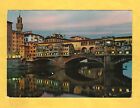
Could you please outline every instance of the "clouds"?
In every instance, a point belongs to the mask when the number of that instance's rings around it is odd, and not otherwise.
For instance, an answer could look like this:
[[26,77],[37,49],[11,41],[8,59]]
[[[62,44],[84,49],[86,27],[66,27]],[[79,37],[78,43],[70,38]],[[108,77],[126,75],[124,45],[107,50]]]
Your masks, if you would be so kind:
[[[97,33],[95,34],[104,33],[110,33],[108,32],[115,33],[123,33],[121,32],[127,33],[127,32],[131,33],[132,29],[131,24],[132,26],[132,16],[131,11],[21,11],[22,15],[24,24],[24,30],[43,31],[49,31],[53,33],[53,32],[68,33],[65,35],[73,34],[73,35],[78,33],[80,34],[85,32],[86,34]],[[16,24],[16,20],[15,20],[18,15],[18,11],[9,11],[8,14],[8,20],[12,21]]]

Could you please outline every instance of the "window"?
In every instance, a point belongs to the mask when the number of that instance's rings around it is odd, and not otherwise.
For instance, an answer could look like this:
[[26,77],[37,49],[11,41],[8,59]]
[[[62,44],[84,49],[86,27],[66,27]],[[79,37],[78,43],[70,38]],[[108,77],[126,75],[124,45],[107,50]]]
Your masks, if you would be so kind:
[[81,46],[86,46],[87,44],[87,42],[81,42]]
[[112,55],[113,54],[116,52],[112,51]]
[[116,89],[112,88],[112,92],[116,91],[114,90]]
[[93,41],[89,41],[89,45],[94,45],[94,42]]
[[122,51],[119,51],[119,54],[122,54]]
[[18,23],[20,23],[20,19],[18,19]]

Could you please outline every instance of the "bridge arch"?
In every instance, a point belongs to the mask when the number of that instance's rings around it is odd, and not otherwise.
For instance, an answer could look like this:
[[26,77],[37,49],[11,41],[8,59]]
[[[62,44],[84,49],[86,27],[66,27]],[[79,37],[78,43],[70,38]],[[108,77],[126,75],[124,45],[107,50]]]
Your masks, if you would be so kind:
[[77,55],[73,56],[69,57],[71,58],[66,58],[64,63],[67,64],[71,63],[75,61],[81,61],[85,59],[87,59],[91,62],[96,62],[103,65],[103,63],[102,59],[98,58],[90,57],[86,56],[82,55],[84,56],[80,55]]
[[66,63],[64,64],[67,64],[71,62],[85,60],[83,59],[88,59],[85,57],[73,57],[75,58],[70,58],[64,62]]
[[42,57],[38,57],[34,59],[34,62],[38,62],[41,61],[39,62],[46,61],[53,61],[53,59]]

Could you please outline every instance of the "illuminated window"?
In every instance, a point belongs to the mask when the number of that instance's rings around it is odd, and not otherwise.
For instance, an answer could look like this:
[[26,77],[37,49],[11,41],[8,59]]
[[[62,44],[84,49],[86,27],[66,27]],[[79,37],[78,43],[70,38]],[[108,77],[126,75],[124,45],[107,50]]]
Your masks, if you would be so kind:
[[13,81],[17,80],[15,79],[17,78],[12,78]]
[[100,90],[100,87],[98,85],[98,90]]
[[114,90],[116,89],[112,88],[112,92],[116,91]]
[[122,92],[122,88],[120,88],[119,91]]
[[119,51],[119,54],[122,54],[122,51]]
[[47,84],[49,84],[49,81],[47,81]]
[[67,83],[67,87],[69,84],[70,83]]
[[126,51],[126,54],[129,54],[129,51]]
[[105,42],[108,44],[109,44],[112,42],[110,41]]
[[130,90],[128,89],[126,89],[126,92],[130,92]]

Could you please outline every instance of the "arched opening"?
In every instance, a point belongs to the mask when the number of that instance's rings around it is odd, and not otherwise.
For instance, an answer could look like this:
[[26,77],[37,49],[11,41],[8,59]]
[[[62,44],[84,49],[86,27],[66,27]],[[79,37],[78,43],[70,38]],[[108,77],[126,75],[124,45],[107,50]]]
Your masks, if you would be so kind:
[[94,47],[90,47],[89,50],[90,53],[94,53],[95,51],[94,52]]
[[85,47],[83,47],[81,51],[83,52],[81,53],[87,53],[87,48]]

